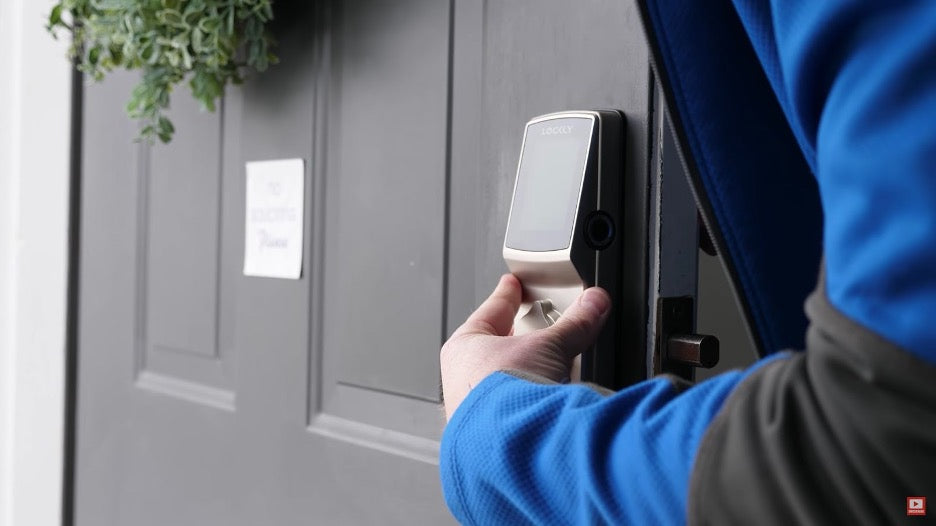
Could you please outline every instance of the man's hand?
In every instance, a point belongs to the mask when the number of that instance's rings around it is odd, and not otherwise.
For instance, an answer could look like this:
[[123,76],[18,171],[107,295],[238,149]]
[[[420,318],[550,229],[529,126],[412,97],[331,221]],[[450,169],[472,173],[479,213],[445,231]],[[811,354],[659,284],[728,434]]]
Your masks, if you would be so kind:
[[567,380],[574,358],[593,344],[607,316],[610,306],[610,299],[606,292],[596,287],[585,290],[573,304],[564,311],[554,326],[518,336],[512,336],[513,320],[521,304],[522,294],[521,284],[515,276],[503,275],[494,291],[443,346],[440,353],[441,375],[446,415],[448,420],[472,388],[493,372],[512,369],[534,373],[558,381]]

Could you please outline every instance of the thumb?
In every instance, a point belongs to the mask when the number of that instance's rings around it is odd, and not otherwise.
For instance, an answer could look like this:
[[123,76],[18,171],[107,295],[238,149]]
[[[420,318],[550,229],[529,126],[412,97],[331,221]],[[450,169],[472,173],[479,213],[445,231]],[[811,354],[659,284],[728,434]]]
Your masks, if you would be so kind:
[[561,315],[554,325],[542,330],[542,336],[570,359],[585,351],[594,344],[610,310],[611,302],[609,295],[602,288],[592,287],[583,292]]

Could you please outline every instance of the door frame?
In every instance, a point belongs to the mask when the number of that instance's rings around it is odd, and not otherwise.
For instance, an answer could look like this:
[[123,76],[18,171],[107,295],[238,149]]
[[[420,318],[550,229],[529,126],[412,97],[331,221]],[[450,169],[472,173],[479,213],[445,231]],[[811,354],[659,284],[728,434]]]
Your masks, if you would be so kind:
[[66,401],[66,319],[74,315],[68,307],[69,269],[74,240],[69,237],[72,168],[71,151],[74,140],[72,128],[72,68],[66,57],[68,38],[52,39],[43,24],[55,1],[8,0],[0,3],[0,67],[9,74],[0,79],[0,169],[0,526],[19,524],[54,525],[63,521],[62,506],[67,486],[63,481],[66,469],[65,439]]

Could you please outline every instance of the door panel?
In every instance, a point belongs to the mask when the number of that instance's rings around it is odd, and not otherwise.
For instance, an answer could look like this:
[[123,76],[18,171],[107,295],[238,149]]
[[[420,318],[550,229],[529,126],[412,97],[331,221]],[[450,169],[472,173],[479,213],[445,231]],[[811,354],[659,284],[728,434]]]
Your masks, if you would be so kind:
[[200,112],[195,101],[189,97],[177,97],[170,117],[183,123],[172,147],[140,145],[136,148],[138,173],[132,174],[139,182],[137,201],[135,274],[137,282],[136,323],[137,383],[140,387],[233,410],[234,394],[231,390],[233,370],[230,349],[221,342],[230,342],[232,337],[233,289],[229,285],[230,275],[235,269],[222,264],[221,212],[223,208],[222,132],[224,109],[215,114]]
[[[76,521],[80,525],[175,524],[451,524],[438,484],[437,455],[443,420],[439,406],[438,350],[444,338],[488,292],[503,269],[500,250],[523,125],[530,116],[560,109],[614,107],[628,113],[628,191],[641,191],[646,182],[650,93],[647,56],[632,7],[613,1],[406,1],[348,0],[340,2],[276,2],[279,65],[227,93],[217,114],[200,113],[183,89],[174,94],[172,116],[178,133],[170,146],[132,143],[137,128],[123,115],[123,105],[137,77],[118,73],[85,93]],[[305,159],[305,240],[300,280],[243,277],[245,162],[281,158]]]
[[415,397],[431,402],[438,402],[438,354],[443,306],[442,278],[444,263],[449,11],[447,4],[433,0],[409,0],[392,9],[378,9],[386,3],[374,1],[342,2],[334,36],[330,72],[328,146],[324,246],[325,281],[320,299],[324,318],[322,346],[327,383]]
[[[121,73],[104,83],[87,90],[85,102],[80,318],[76,524],[158,524],[173,515],[193,524],[209,513],[219,522],[235,520],[236,510],[217,502],[227,487],[222,481],[237,478],[236,463],[229,462],[238,449],[218,438],[229,435],[234,399],[232,391],[218,387],[218,378],[199,368],[199,364],[218,363],[220,358],[205,356],[217,340],[211,341],[208,348],[193,346],[186,353],[162,350],[164,332],[152,331],[146,311],[154,309],[146,291],[172,281],[165,272],[168,254],[150,258],[147,180],[151,180],[148,147],[132,143],[137,129],[123,116],[122,105],[135,78]],[[209,314],[197,314],[211,330],[216,329],[217,298],[206,305]],[[193,173],[193,177],[217,178],[217,173]],[[217,255],[211,256],[204,268],[217,263]],[[178,259],[192,258],[192,254],[177,254]],[[146,271],[156,266],[154,275]]]

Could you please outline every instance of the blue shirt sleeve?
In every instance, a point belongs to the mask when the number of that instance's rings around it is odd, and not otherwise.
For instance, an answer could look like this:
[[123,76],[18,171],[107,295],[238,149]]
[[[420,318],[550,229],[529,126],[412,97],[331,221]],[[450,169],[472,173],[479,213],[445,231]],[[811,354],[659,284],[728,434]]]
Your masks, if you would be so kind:
[[825,215],[823,243],[827,276],[827,293],[831,303],[853,320],[930,363],[936,363],[936,335],[931,317],[936,305],[936,149],[936,1],[912,0],[897,2],[858,2],[846,0],[733,0],[737,10],[789,122],[818,181]]
[[745,376],[762,364],[787,355],[781,353],[767,358],[746,371],[728,372],[683,391],[671,380],[664,377],[648,380],[607,397],[584,385],[542,385],[499,372],[491,375],[474,388],[453,416],[444,433],[440,453],[440,471],[446,502],[457,519],[464,524],[675,524],[685,520],[688,485],[695,454],[704,432],[728,395]]

